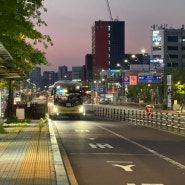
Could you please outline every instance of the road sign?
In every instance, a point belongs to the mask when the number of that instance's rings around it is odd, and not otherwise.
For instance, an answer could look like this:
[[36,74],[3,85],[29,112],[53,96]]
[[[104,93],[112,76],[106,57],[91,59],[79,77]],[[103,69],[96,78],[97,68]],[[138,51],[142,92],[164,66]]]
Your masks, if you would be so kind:
[[153,83],[157,83],[158,81],[158,83],[162,81],[162,76],[161,75],[151,74],[152,75],[145,74],[147,75],[143,74],[139,74],[138,78],[138,82],[148,83],[146,82]]
[[130,76],[130,85],[137,85],[137,76]]
[[122,84],[130,84],[130,77],[128,76],[123,76],[122,80]]

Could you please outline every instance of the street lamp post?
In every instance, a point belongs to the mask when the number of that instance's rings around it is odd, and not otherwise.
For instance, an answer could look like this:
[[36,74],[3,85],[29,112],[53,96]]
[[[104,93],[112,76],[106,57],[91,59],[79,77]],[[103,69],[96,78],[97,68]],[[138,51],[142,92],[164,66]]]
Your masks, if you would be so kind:
[[172,63],[171,59],[169,55],[167,55],[170,62],[170,66],[171,70],[170,74],[167,75],[167,108],[171,109],[172,107],[172,94],[173,80],[173,76]]
[[123,67],[119,64],[116,65],[121,68],[121,80],[122,78],[121,83],[121,104],[123,104],[123,94],[124,96],[123,91],[123,75],[124,77],[123,72],[124,72]]

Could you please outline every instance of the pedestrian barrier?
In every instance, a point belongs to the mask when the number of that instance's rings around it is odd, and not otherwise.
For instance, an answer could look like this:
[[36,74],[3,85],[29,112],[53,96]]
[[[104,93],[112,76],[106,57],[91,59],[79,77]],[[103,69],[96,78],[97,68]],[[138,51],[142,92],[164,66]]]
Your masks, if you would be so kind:
[[111,107],[96,106],[94,112],[95,112],[95,116],[100,117],[106,119],[116,120],[123,121],[127,121],[130,123],[138,125],[142,125],[163,129],[174,132],[177,132],[181,134],[185,134],[185,115],[182,115],[178,113],[170,113],[159,111],[161,112],[155,111],[151,113],[153,114],[149,115],[145,112],[147,111],[137,110],[127,110],[119,108]]

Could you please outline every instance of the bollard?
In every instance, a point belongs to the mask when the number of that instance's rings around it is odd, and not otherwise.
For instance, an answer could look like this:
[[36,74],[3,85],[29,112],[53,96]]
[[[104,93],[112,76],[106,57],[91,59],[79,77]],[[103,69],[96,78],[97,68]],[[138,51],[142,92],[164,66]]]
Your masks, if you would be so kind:
[[141,111],[139,111],[139,124],[141,124],[141,123],[142,119],[141,121],[142,116],[141,115]]
[[120,120],[122,120],[122,109],[120,109]]
[[123,115],[123,120],[126,120],[126,112],[124,108]]
[[160,114],[160,123],[162,129],[163,123],[163,115],[161,111]]
[[113,118],[115,121],[116,117],[116,109],[114,109]]
[[130,120],[130,110],[128,110],[128,112],[127,117],[129,123]]
[[138,120],[138,116],[137,111],[136,109],[135,116],[135,124],[137,124]]
[[146,113],[147,112],[143,111],[143,125],[145,125],[146,119]]
[[172,114],[171,117],[171,128],[173,132],[174,130],[174,114]]
[[131,120],[133,124],[134,121],[134,110],[132,110],[132,117]]
[[168,113],[166,113],[166,129],[168,129]]
[[181,131],[181,126],[180,119],[181,121],[180,114],[178,114],[178,125],[177,123],[178,129],[179,134]]

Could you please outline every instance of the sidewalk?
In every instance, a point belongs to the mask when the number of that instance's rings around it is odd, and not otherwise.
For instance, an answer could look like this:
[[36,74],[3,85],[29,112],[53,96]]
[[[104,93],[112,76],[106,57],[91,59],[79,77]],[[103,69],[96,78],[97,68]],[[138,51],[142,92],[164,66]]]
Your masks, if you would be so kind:
[[68,180],[58,148],[58,147],[51,123],[48,124],[50,125],[46,125],[41,129],[34,123],[25,127],[8,127],[4,129],[8,132],[4,134],[0,133],[0,185],[58,185],[60,184],[65,185],[69,185]]

